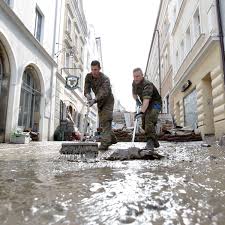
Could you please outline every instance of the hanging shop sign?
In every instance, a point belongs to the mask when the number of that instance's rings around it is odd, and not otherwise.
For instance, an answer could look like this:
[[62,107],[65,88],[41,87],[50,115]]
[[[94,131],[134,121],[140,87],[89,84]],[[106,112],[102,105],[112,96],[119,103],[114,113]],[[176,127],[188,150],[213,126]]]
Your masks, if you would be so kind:
[[66,86],[65,87],[71,90],[76,90],[74,89],[78,88],[79,77],[77,76],[70,75],[66,77]]

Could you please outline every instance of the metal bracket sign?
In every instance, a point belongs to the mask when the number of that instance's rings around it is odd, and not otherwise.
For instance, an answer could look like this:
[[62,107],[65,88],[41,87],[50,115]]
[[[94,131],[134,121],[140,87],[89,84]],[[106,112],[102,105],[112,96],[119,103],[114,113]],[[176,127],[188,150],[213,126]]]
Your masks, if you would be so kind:
[[66,83],[65,87],[71,90],[76,90],[74,89],[78,88],[79,77],[77,76],[70,75],[66,77]]
[[[74,89],[78,88],[79,81],[80,77],[75,75],[68,75],[66,78],[66,82],[65,87],[71,90],[76,90]],[[61,68],[61,74],[62,76],[62,71],[65,70],[76,70],[81,68],[77,68],[75,67],[73,68]]]

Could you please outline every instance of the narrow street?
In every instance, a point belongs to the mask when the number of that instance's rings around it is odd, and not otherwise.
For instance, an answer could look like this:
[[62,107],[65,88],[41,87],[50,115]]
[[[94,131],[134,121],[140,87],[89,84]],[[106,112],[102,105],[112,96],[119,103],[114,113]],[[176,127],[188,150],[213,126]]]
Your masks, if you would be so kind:
[[[140,160],[128,161],[114,161],[68,162],[65,157],[59,156],[60,142],[42,142],[25,145],[0,144],[0,225],[39,225],[44,224],[82,225],[153,224],[163,224],[167,225],[178,224],[206,224],[215,225],[224,224],[225,218],[225,188],[224,184],[225,176],[224,169],[225,149],[218,146],[208,148],[200,146],[202,142],[180,143],[174,143],[162,142],[158,151],[166,157],[161,161],[144,161]],[[130,145],[126,143],[120,143],[116,145]],[[137,143],[138,147],[144,143]]]

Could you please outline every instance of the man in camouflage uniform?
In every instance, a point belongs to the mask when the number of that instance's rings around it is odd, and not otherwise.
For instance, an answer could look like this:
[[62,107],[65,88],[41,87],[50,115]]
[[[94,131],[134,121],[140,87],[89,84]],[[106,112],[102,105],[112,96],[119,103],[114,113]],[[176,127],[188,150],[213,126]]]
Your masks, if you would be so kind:
[[[99,150],[107,150],[110,145],[118,143],[115,135],[112,130],[113,109],[114,105],[114,97],[112,93],[110,82],[109,78],[107,76],[100,72],[101,66],[100,68],[100,63],[97,61],[92,61],[91,66],[91,73],[87,74],[85,79],[84,94],[88,101],[90,108],[93,104],[97,103],[99,119],[99,122],[102,129],[101,144],[99,148]],[[92,98],[91,94],[91,89],[94,93],[96,98]]]
[[[141,106],[140,112],[134,117],[138,119],[142,117],[142,127],[145,131],[145,134],[147,143],[146,148],[152,151],[159,146],[155,129],[155,125],[157,124],[158,115],[161,110],[162,102],[160,94],[159,94],[157,89],[154,85],[154,84],[144,78],[142,70],[139,68],[137,68],[133,70],[133,79],[132,89],[133,97],[136,101],[137,105]],[[140,97],[141,103],[139,100]]]

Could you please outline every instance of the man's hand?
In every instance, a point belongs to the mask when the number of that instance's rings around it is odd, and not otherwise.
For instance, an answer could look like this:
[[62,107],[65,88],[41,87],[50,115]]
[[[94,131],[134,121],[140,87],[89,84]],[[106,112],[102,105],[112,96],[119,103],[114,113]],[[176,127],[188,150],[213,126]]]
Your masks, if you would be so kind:
[[136,98],[136,106],[140,107],[142,104],[142,102],[138,99],[140,98]]
[[88,103],[89,107],[93,106],[97,101],[95,100],[97,99],[92,99],[88,101]]
[[92,98],[90,94],[86,94],[86,97],[88,101],[92,100]]
[[142,112],[140,112],[136,114],[135,117],[135,121],[137,118],[137,120],[141,118],[142,118],[142,117],[144,113]]

